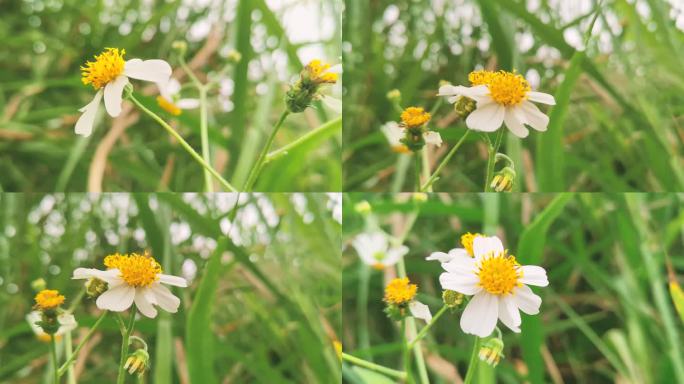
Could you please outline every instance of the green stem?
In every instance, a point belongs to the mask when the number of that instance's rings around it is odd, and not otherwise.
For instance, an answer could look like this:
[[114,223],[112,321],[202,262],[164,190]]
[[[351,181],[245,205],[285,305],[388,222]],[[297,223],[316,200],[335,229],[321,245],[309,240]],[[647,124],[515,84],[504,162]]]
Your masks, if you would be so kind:
[[449,306],[444,305],[437,313],[432,319],[430,323],[429,323],[424,327],[421,330],[416,336],[409,344],[409,349],[413,349],[416,345],[427,333],[436,321],[445,313]]
[[415,176],[415,191],[418,192],[421,190],[421,183],[420,179],[421,167],[420,155],[421,151],[414,151]]
[[392,369],[361,359],[343,352],[342,355],[343,360],[361,367],[380,373],[384,374],[384,375],[402,380],[406,379],[406,374],[405,372]]
[[[65,357],[68,361],[73,354],[72,336],[70,331],[65,333],[64,338],[64,342]],[[74,376],[73,366],[69,366],[67,370],[67,384],[76,384],[75,375]],[[58,375],[59,377],[59,370]]]
[[500,128],[494,146],[490,143],[488,147],[488,158],[486,174],[484,190],[486,192],[491,192],[492,190],[490,184],[493,177],[494,168],[495,164],[495,157],[500,147],[504,132],[504,127]]
[[[205,86],[200,86],[198,87],[200,99],[200,128],[202,152],[203,159],[207,164],[211,164],[211,159],[208,135],[208,121],[207,98],[207,92]],[[204,171],[205,187],[205,191],[210,193],[214,192],[211,173],[205,168]]]
[[268,138],[266,143],[259,155],[256,162],[252,168],[250,172],[247,180],[243,189],[248,192],[251,190],[259,175],[263,167],[268,153],[272,145],[276,135],[278,131],[289,114],[290,112],[286,110],[281,115]]
[[237,190],[227,181],[198,154],[175,130],[156,114],[147,108],[130,93],[128,97],[138,107],[164,128],[171,136],[175,138],[188,153],[207,171],[213,176],[228,190],[232,192],[237,192]]
[[[430,176],[430,172],[429,157],[428,152],[425,148],[422,152],[422,168],[421,166],[422,176],[423,180],[428,180]],[[429,186],[426,192],[432,192],[432,190],[431,186]],[[419,191],[424,192],[420,186],[421,185],[419,182]]]
[[61,376],[67,371],[76,358],[81,349],[94,333],[109,311],[104,311],[96,321],[92,327],[78,345],[71,355],[67,359],[63,365],[59,368],[58,375]]
[[467,129],[466,131],[459,140],[444,158],[440,163],[433,173],[421,188],[420,191],[423,192],[427,191],[437,179],[441,171],[454,155],[462,144],[469,133],[471,129]]
[[53,384],[59,384],[59,376],[57,366],[58,362],[57,360],[56,347],[56,343],[54,334],[50,334],[50,351],[52,363],[53,375]]
[[475,340],[468,367],[467,373],[465,378],[463,384],[470,384],[473,380],[477,365],[477,358],[479,350],[480,338],[477,336],[475,336]]
[[124,368],[125,362],[128,354],[129,340],[131,333],[133,332],[136,312],[136,308],[137,307],[133,306],[131,312],[128,325],[122,339],[121,354],[119,367],[118,374],[117,384],[124,384],[126,375],[125,377],[126,372]]
[[412,369],[411,360],[410,362],[411,351],[408,347],[406,340],[406,327],[407,319],[405,318],[402,322],[401,330],[403,351],[404,369],[406,373],[407,382],[411,383],[413,382],[413,378],[411,373]]
[[336,129],[339,126],[341,126],[341,117],[336,119],[332,120],[305,134],[283,147],[273,151],[267,155],[263,164],[267,164],[286,155],[290,152],[307,143],[313,140],[317,137],[328,133],[328,131]]

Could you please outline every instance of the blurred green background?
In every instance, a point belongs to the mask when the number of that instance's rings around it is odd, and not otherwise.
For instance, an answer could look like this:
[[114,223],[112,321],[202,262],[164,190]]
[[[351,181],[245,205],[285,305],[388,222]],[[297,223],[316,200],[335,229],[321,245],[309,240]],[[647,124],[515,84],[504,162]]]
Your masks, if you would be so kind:
[[[364,229],[364,220],[352,207],[363,199],[371,203],[374,217],[385,231],[398,237],[409,215],[418,209],[418,217],[405,242],[411,251],[405,258],[408,276],[418,287],[418,300],[429,305],[434,315],[442,305],[439,277],[442,269],[438,262],[424,260],[431,253],[460,247],[459,238],[465,232],[497,235],[521,264],[541,265],[546,269],[550,283],[546,288],[532,288],[543,300],[539,316],[522,315],[522,333],[516,334],[502,326],[506,356],[494,370],[480,363],[475,381],[479,384],[496,383],[671,383],[684,381],[684,363],[681,340],[684,324],[675,312],[668,288],[666,261],[668,256],[680,282],[684,276],[684,196],[669,194],[457,194],[433,194],[426,203],[413,203],[408,193],[394,196],[353,193],[344,197],[343,256],[343,341],[346,352],[395,369],[403,369],[400,328],[383,313],[383,289],[388,280],[396,275],[393,267],[379,273],[362,263],[349,242]],[[464,334],[459,327],[460,311],[452,315],[447,313],[438,320],[423,343],[431,383],[458,383],[465,374],[474,336]],[[343,367],[344,381],[350,383],[382,383],[386,381],[369,381],[367,373],[345,363]]]
[[[48,344],[37,340],[24,318],[34,303],[31,281],[44,278],[49,288],[61,290],[69,306],[82,287],[82,281],[71,280],[72,271],[78,267],[103,269],[102,260],[107,254],[149,250],[163,266],[165,273],[183,276],[190,281],[188,288],[172,289],[182,300],[177,314],[161,313],[156,319],[143,318],[136,323],[136,334],[146,340],[150,347],[151,367],[147,377],[149,383],[334,383],[340,380],[339,361],[331,343],[338,338],[341,321],[340,242],[341,198],[339,194],[240,194],[235,225],[231,230],[230,212],[236,201],[236,194],[133,194],[69,195],[0,194],[0,383],[47,383]],[[85,348],[76,369],[79,383],[114,383],[117,371],[121,336],[111,313]],[[80,326],[73,334],[77,344],[100,313],[91,300],[84,298],[74,313]]]
[[[440,149],[429,151],[433,168],[464,133],[465,125],[447,104],[436,105],[436,94],[441,80],[468,85],[467,74],[477,68],[515,70],[527,77],[533,88],[555,95],[557,104],[554,108],[542,107],[543,112],[550,112],[551,121],[547,133],[532,132],[528,138],[521,140],[507,134],[502,150],[515,160],[518,176],[516,190],[549,192],[580,191],[680,191],[684,186],[684,174],[681,165],[684,160],[683,99],[684,77],[681,67],[684,42],[684,3],[676,0],[605,0],[586,52],[579,52],[598,0],[447,0],[439,1],[381,0],[377,1],[345,0],[344,37],[344,143],[343,158],[345,191],[409,191],[413,179],[409,156],[393,154],[379,128],[387,122],[399,120],[399,116],[385,96],[392,89],[401,90],[403,107],[414,105],[436,110],[432,123],[446,142]],[[484,177],[487,152],[478,135],[470,135],[435,185],[435,191],[480,191]]]
[[[232,183],[241,186],[267,135],[284,109],[284,93],[306,63],[315,57],[336,65],[341,55],[340,3],[336,0],[151,0],[5,0],[0,7],[0,39],[4,42],[0,50],[0,190],[15,192],[92,191],[199,191],[203,185],[202,169],[149,117],[134,110],[114,120],[100,108],[94,134],[85,140],[72,132],[80,109],[93,98],[95,90],[81,83],[79,67],[109,46],[126,49],[126,58],[165,59],[176,70],[174,74],[186,86],[181,93],[184,98],[197,98],[198,94],[179,65],[170,45],[177,40],[188,43],[187,61],[202,81],[212,80],[215,85],[209,93],[209,130],[214,166]],[[341,191],[341,125],[339,113],[320,104],[302,114],[290,116],[276,138],[274,150],[328,122],[337,120],[335,126],[314,137],[304,146],[266,167],[255,190],[268,191]],[[158,91],[147,82],[132,81],[137,93],[144,92],[143,103],[175,127],[196,150],[200,151],[199,110],[187,110],[177,118],[160,109],[155,100]],[[242,56],[237,64],[228,60],[234,50]],[[339,97],[339,86],[325,92]]]

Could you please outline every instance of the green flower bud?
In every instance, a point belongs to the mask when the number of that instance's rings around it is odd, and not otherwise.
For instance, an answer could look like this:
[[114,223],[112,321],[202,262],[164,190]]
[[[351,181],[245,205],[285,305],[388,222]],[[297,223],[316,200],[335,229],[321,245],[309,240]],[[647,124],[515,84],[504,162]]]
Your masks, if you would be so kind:
[[86,294],[91,298],[97,298],[108,289],[108,283],[102,280],[95,278],[91,278],[86,281],[85,285],[86,289]]
[[136,374],[141,377],[149,367],[149,354],[143,349],[138,349],[129,356],[125,363],[124,367],[131,375]]
[[475,100],[469,98],[464,96],[458,96],[454,104],[454,109],[457,115],[462,119],[467,118],[469,114],[473,112],[476,108],[476,104]]
[[497,192],[510,192],[513,187],[516,175],[516,172],[510,167],[505,167],[494,176],[490,185],[493,190]]
[[459,306],[463,303],[464,295],[458,292],[450,290],[444,290],[442,293],[442,297],[444,304],[451,308],[455,308]]
[[479,359],[494,367],[499,363],[501,358],[505,357],[502,352],[504,347],[503,341],[498,337],[492,337],[485,340],[480,349],[478,355]]
[[372,208],[369,202],[365,200],[364,199],[363,201],[356,203],[354,207],[355,211],[361,215],[365,215],[371,212]]
[[41,291],[46,289],[46,282],[43,278],[39,278],[37,279],[32,281],[31,284],[32,289],[37,292]]
[[397,89],[393,89],[388,92],[387,92],[386,96],[388,100],[394,103],[400,104],[401,102],[401,92]]

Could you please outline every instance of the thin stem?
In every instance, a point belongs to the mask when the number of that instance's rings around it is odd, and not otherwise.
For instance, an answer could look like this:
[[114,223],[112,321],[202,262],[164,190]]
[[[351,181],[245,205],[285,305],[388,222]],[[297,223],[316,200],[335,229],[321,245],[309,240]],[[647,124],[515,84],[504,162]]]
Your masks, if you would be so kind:
[[[422,165],[421,169],[422,173],[422,178],[423,180],[427,180],[430,176],[430,168],[429,155],[427,149],[422,150]],[[431,186],[427,188],[427,192],[432,192],[432,190]],[[422,193],[423,192],[422,187],[420,187],[421,184],[419,183],[419,189]]]
[[439,174],[445,166],[450,160],[454,155],[462,144],[470,132],[470,129],[467,129],[466,131],[459,140],[444,158],[440,163],[433,173],[421,188],[421,192],[428,190],[437,179]]
[[363,367],[376,372],[384,374],[384,375],[402,380],[406,379],[406,372],[396,370],[379,365],[356,357],[347,353],[343,352],[342,355],[343,360],[361,367]]
[[415,176],[415,189],[413,189],[417,192],[421,190],[421,183],[420,179],[421,167],[420,155],[421,151],[414,151]]
[[130,93],[128,97],[137,106],[163,127],[171,136],[175,138],[188,153],[213,176],[227,189],[232,192],[237,192],[237,190],[227,181],[198,154],[176,131],[157,115],[147,108]]
[[58,373],[61,377],[69,367],[73,363],[81,349],[94,333],[109,311],[104,311],[96,321],[92,327],[81,341],[74,351],[72,355],[68,357],[64,364],[60,367]]
[[50,334],[50,351],[52,363],[53,373],[53,383],[55,384],[59,384],[59,378],[57,366],[58,362],[57,360],[56,347],[56,343],[54,334]]
[[490,192],[492,191],[490,183],[493,177],[493,173],[495,164],[495,157],[500,147],[504,132],[504,128],[500,128],[494,145],[490,143],[488,149],[488,160],[487,165],[485,182],[484,189],[485,192]]
[[[70,332],[66,332],[64,336],[64,342],[65,357],[68,361],[73,354],[72,336]],[[76,384],[75,375],[74,376],[73,366],[69,366],[67,370],[67,384]],[[60,376],[59,371],[58,372],[58,376]]]
[[424,337],[436,321],[445,313],[449,306],[444,305],[437,313],[432,319],[430,323],[429,323],[424,327],[421,330],[416,336],[409,344],[409,349],[413,349],[418,342]]
[[475,336],[475,340],[468,367],[467,373],[463,384],[470,384],[474,378],[474,374],[476,370],[477,362],[477,358],[479,349],[480,339],[478,336]]
[[268,153],[263,164],[267,164],[286,155],[290,152],[307,143],[314,139],[318,136],[324,134],[328,131],[334,129],[341,124],[341,117],[327,122],[315,129],[310,131],[286,145],[278,149]]
[[402,322],[401,331],[402,339],[404,367],[406,374],[407,381],[412,384],[413,378],[411,372],[412,368],[410,359],[411,351],[408,347],[406,340],[406,325],[407,319],[405,318]]
[[133,332],[136,313],[136,308],[137,307],[133,306],[131,312],[128,325],[122,339],[121,354],[118,375],[117,384],[123,384],[125,381],[125,376],[126,372],[124,368],[125,362],[128,354],[129,340],[131,333]]
[[251,190],[259,175],[264,165],[265,160],[268,153],[272,145],[276,135],[278,131],[289,114],[290,112],[286,110],[281,115],[268,138],[266,143],[259,155],[256,162],[252,168],[250,172],[247,180],[243,189],[248,192]]

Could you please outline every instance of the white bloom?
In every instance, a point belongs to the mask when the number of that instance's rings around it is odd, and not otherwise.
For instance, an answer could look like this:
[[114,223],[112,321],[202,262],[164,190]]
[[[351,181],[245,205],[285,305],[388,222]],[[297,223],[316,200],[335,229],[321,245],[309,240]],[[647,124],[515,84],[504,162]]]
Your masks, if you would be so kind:
[[499,238],[495,237],[476,236],[473,241],[473,258],[460,252],[451,254],[449,261],[441,265],[446,271],[439,276],[442,288],[473,296],[463,312],[460,322],[461,327],[465,333],[485,337],[491,334],[499,320],[514,332],[520,332],[521,319],[519,310],[531,315],[537,314],[542,300],[526,285],[547,286],[548,282],[545,269],[538,266],[520,266],[513,255],[507,255]]
[[416,300],[414,300],[409,303],[409,309],[413,317],[424,320],[427,324],[432,320],[432,316],[428,306]]
[[477,107],[466,119],[466,125],[471,129],[484,132],[492,132],[498,130],[504,122],[513,134],[521,138],[527,137],[529,132],[525,125],[529,126],[538,131],[546,131],[550,119],[536,107],[532,102],[555,105],[554,96],[544,93],[532,91],[526,80],[519,74],[508,72],[474,71],[469,77],[473,87],[446,85],[440,87],[438,95],[448,97],[449,102],[454,103],[460,95],[475,100]]
[[375,232],[371,233],[364,233],[356,236],[352,243],[352,245],[364,263],[377,269],[381,269],[395,264],[410,250],[405,246],[390,246],[387,235],[381,232]]
[[199,99],[191,98],[180,98],[181,84],[174,78],[169,78],[168,82],[157,83],[158,87],[160,91],[160,95],[165,98],[168,102],[172,103],[180,109],[195,109],[199,107],[200,103]]
[[97,308],[118,312],[126,311],[135,302],[136,306],[143,315],[152,318],[156,317],[157,313],[155,306],[159,306],[166,311],[172,313],[177,312],[181,300],[173,294],[164,284],[181,287],[186,287],[187,283],[184,278],[170,275],[162,274],[160,265],[152,257],[145,255],[131,254],[133,255],[116,255],[105,257],[105,264],[109,269],[105,270],[78,268],[73,273],[73,279],[85,279],[96,278],[108,283],[108,289],[96,299]]
[[[26,320],[37,337],[43,341],[50,341],[50,335],[44,332],[40,326],[36,324],[42,320],[42,313],[39,311],[33,311],[26,315]],[[55,334],[55,338],[61,336],[68,332],[70,332],[78,326],[73,315],[69,313],[63,313],[57,316],[57,320],[60,326]]]
[[151,60],[132,59],[124,62],[123,56],[126,51],[108,47],[104,52],[95,57],[95,61],[87,62],[85,67],[82,67],[82,81],[85,85],[92,84],[97,91],[92,101],[78,111],[83,113],[76,123],[75,130],[76,134],[88,136],[92,133],[95,118],[102,99],[104,98],[105,109],[110,116],[116,117],[121,113],[122,105],[122,97],[124,89],[129,83],[129,78],[148,81],[160,84],[168,83],[172,71],[171,67],[166,61],[157,59]]
[[[403,143],[401,141],[406,135],[405,129],[399,123],[391,121],[393,122],[388,122],[381,126],[381,129],[393,151],[399,153],[406,153],[410,152],[407,146]],[[441,135],[437,132],[428,130],[423,133],[423,138],[427,144],[441,146],[442,142]]]

